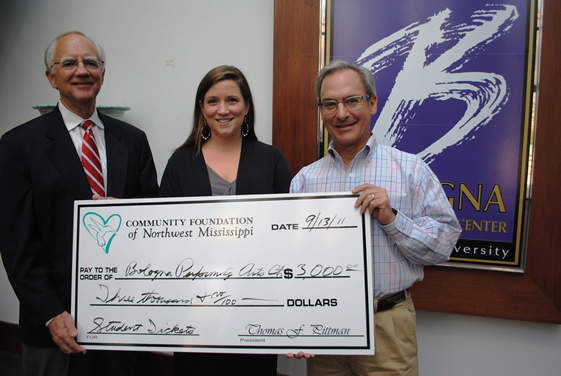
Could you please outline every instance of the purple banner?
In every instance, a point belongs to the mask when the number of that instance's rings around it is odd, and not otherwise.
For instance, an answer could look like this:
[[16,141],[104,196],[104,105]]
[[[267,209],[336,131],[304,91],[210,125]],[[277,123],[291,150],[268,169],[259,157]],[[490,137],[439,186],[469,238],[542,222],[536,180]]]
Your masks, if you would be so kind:
[[359,0],[332,0],[332,60],[340,59],[364,66],[372,71],[377,81],[378,112],[373,118],[373,131],[379,143],[390,145],[421,156],[439,177],[463,228],[462,236],[452,254],[452,261],[476,265],[496,265],[521,268],[524,202],[529,136],[533,61],[535,2],[526,0],[490,1],[470,0],[403,0],[381,1]]

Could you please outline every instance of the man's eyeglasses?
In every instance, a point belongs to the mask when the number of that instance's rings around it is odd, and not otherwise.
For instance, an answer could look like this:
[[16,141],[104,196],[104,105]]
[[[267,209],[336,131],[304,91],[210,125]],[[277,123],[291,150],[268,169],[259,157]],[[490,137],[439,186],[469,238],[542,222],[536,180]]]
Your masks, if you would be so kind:
[[54,62],[51,68],[55,65],[58,64],[61,69],[69,71],[77,68],[79,63],[82,62],[87,70],[100,70],[104,63],[102,60],[95,58],[86,58],[82,60],[78,60],[73,58],[63,58],[58,62]]
[[371,95],[365,95],[361,96],[353,96],[345,98],[343,101],[327,100],[317,103],[322,113],[327,115],[335,113],[337,109],[339,103],[343,103],[346,108],[350,111],[357,110],[360,106],[363,99],[369,99]]

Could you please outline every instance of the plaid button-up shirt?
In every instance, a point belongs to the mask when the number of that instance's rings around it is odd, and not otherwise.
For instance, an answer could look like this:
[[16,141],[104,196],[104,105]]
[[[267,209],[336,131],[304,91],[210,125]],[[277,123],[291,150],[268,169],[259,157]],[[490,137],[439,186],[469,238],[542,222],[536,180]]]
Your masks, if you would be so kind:
[[357,154],[348,166],[330,144],[327,156],[303,168],[292,180],[290,193],[322,192],[344,192],[349,191],[362,184],[372,184],[386,189],[391,205],[398,213],[394,222],[384,226],[372,219],[371,236],[372,240],[374,297],[380,297],[399,292],[412,286],[415,282],[423,279],[423,266],[447,261],[460,234],[461,228],[438,179],[425,162],[415,155],[403,152],[391,147],[378,144],[372,135],[364,148]]

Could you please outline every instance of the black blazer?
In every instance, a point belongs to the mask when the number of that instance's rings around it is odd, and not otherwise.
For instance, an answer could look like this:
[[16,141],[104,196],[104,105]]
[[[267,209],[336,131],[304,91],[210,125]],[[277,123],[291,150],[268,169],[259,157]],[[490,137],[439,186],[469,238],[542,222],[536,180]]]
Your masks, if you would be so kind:
[[[236,195],[254,194],[288,193],[292,176],[288,165],[281,151],[276,147],[254,140],[243,139],[242,148],[236,183]],[[203,154],[196,155],[194,148],[178,148],[170,158],[164,172],[160,186],[160,196],[167,197],[211,196],[212,192],[208,173]]]
[[[65,311],[70,312],[73,221],[73,201],[91,199],[92,193],[77,152],[57,107],[52,112],[34,119],[7,132],[0,140],[0,250],[9,279],[20,302],[20,335],[23,343],[36,346],[55,346],[45,325],[48,320]],[[157,176],[150,148],[144,132],[124,122],[99,114],[104,124],[107,161],[107,195],[120,198],[157,196],[158,192]]]

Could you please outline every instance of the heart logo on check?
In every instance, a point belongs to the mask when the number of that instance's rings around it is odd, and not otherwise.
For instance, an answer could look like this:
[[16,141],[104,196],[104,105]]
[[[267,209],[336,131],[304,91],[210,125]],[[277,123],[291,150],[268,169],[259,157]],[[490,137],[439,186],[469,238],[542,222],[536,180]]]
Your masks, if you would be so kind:
[[119,229],[121,224],[121,217],[115,213],[106,220],[97,213],[89,212],[83,216],[83,224],[91,236],[96,240],[99,247],[107,254],[108,254],[111,243]]

